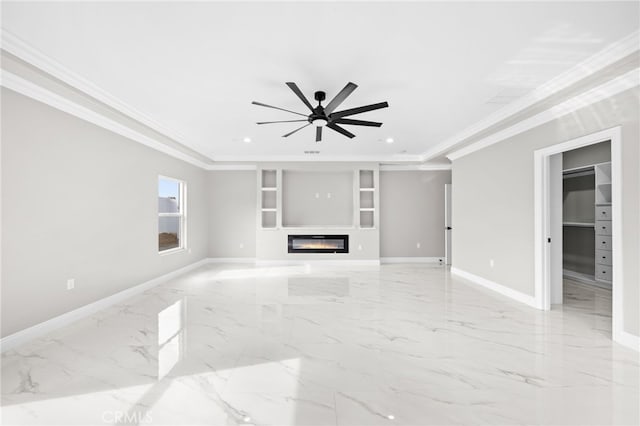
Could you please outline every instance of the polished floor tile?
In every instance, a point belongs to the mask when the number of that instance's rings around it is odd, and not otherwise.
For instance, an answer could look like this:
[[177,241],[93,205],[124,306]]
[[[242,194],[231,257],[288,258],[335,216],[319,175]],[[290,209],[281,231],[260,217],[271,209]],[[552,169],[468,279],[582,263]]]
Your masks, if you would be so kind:
[[2,424],[78,425],[82,424],[337,425],[616,424],[640,424],[639,354],[611,342],[611,292],[565,280],[565,303],[547,312],[538,311],[454,278],[445,267],[422,265],[387,265],[380,267],[353,267],[209,265],[2,355]]

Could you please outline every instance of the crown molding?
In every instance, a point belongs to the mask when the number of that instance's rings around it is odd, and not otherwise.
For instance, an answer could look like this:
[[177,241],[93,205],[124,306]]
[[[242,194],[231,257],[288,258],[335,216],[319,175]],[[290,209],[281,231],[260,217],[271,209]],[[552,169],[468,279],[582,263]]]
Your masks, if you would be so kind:
[[396,155],[379,155],[375,156],[359,155],[344,156],[330,155],[326,155],[262,155],[240,156],[216,156],[215,162],[373,162],[377,163],[402,162],[421,162],[421,155],[404,155],[400,156]]
[[96,85],[35,48],[6,29],[2,28],[1,37],[2,49],[29,64],[62,81],[73,88],[80,91],[138,122],[161,134],[210,159],[210,157],[198,151],[185,143],[186,138],[180,133],[161,124],[156,120]]
[[382,171],[447,171],[452,169],[451,164],[415,164],[411,165],[389,164],[387,165],[381,164],[379,170]]
[[583,108],[627,90],[640,85],[640,68],[636,68],[616,78],[561,103],[529,118],[521,121],[514,125],[491,135],[461,149],[454,151],[446,157],[452,161],[497,143],[533,128]]
[[130,139],[161,152],[201,168],[205,168],[209,165],[198,160],[174,148],[168,146],[90,109],[73,102],[66,98],[39,86],[23,78],[4,70],[0,70],[0,85],[14,91],[64,112]]
[[220,165],[208,165],[205,170],[214,171],[253,171],[257,170],[257,165],[243,165],[225,164]]
[[640,50],[640,31],[634,31],[633,33],[614,43],[530,92],[526,95],[449,138],[421,154],[421,161],[425,161],[444,154],[457,144],[524,110],[574,84],[594,73],[599,71],[635,52]]

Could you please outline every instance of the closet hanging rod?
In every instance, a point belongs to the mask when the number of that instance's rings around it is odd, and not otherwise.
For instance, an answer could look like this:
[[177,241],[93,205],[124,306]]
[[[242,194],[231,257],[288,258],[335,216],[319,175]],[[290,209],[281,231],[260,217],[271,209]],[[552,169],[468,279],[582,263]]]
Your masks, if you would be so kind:
[[569,169],[563,170],[563,178],[569,178],[573,177],[586,176],[595,174],[595,167],[592,165],[588,166],[580,167]]
[[563,174],[568,174],[581,172],[590,171],[594,171],[595,173],[595,166],[593,165],[587,165],[589,166],[584,166],[566,169],[563,170]]

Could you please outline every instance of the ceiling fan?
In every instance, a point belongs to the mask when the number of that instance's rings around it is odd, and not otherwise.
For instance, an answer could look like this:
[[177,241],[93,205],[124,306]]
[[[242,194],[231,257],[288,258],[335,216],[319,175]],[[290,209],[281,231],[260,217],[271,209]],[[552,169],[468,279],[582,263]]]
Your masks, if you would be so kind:
[[374,127],[380,127],[383,123],[368,121],[351,119],[346,117],[370,111],[388,107],[388,102],[383,102],[369,105],[335,112],[334,111],[358,86],[350,81],[325,107],[321,104],[326,98],[326,93],[322,91],[316,91],[314,95],[315,100],[318,101],[318,105],[314,108],[294,82],[287,82],[286,84],[298,97],[307,107],[312,113],[308,115],[254,101],[251,104],[279,110],[295,114],[306,117],[305,119],[262,122],[257,122],[258,125],[278,123],[303,122],[308,123],[282,136],[287,137],[310,125],[316,126],[316,142],[322,141],[322,130],[325,126],[351,139],[356,136],[339,125],[354,125]]

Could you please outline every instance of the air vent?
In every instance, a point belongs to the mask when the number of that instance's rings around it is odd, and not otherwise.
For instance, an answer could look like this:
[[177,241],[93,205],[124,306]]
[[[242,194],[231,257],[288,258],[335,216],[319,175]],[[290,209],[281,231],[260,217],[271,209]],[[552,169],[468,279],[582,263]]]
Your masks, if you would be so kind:
[[320,151],[310,150],[306,150],[305,149],[304,154],[311,155],[321,154],[320,153]]

